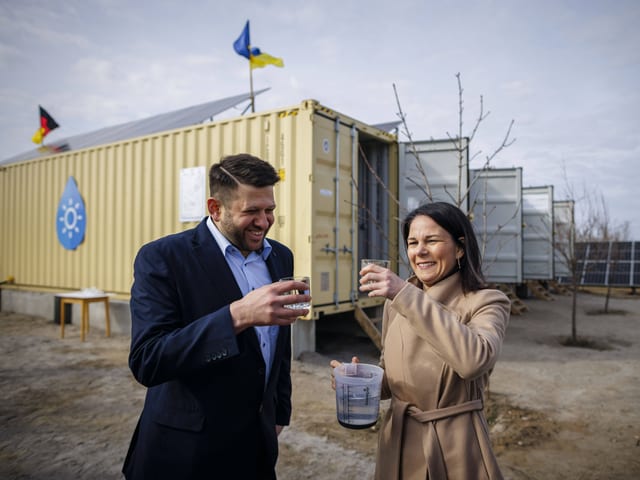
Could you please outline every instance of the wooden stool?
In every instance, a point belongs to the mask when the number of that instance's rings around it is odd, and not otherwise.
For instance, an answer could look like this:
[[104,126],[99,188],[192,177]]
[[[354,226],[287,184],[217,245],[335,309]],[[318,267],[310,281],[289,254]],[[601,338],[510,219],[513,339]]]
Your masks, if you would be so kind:
[[70,292],[72,293],[56,294],[56,295],[60,300],[60,316],[61,338],[64,338],[65,312],[64,306],[67,304],[80,304],[82,312],[81,321],[81,340],[84,341],[85,337],[89,330],[89,304],[97,302],[103,302],[105,307],[106,336],[110,337],[109,297],[109,295],[88,295],[81,292]]

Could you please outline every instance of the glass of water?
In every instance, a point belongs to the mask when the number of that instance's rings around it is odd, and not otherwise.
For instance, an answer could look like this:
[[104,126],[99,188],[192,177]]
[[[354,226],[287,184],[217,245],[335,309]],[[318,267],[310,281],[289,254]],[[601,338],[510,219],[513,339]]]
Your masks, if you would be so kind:
[[[283,296],[284,295],[310,295],[310,278],[307,276],[293,276],[289,277],[285,277],[280,279],[280,281],[295,281],[304,283],[307,285],[306,289],[295,289],[290,291],[284,292]],[[294,309],[310,309],[310,302],[301,302],[299,303],[294,303],[285,305],[285,308]]]
[[[373,264],[380,266],[384,268],[389,268],[390,266],[390,261],[385,259],[376,259],[366,258],[361,260],[361,269],[368,265]],[[369,284],[375,283],[376,282],[370,281]]]

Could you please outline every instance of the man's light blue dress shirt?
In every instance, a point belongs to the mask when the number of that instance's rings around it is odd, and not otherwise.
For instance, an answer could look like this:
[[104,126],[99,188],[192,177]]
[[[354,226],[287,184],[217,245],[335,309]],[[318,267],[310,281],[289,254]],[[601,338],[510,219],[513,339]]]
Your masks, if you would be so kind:
[[[264,239],[262,252],[252,252],[245,258],[239,250],[224,237],[209,217],[207,221],[207,225],[222,252],[241,290],[243,296],[256,288],[273,282],[266,264],[266,260],[273,249],[266,239]],[[279,326],[256,326],[254,328],[257,334],[266,368],[265,384],[269,377]]]

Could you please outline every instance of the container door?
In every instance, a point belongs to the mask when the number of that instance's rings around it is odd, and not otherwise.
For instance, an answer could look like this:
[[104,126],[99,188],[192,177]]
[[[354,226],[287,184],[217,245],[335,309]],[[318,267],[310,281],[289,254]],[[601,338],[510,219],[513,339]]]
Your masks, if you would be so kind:
[[[390,226],[394,225],[397,212],[391,204],[393,198],[397,198],[392,188],[390,157],[390,144],[368,139],[364,135],[360,135],[358,162],[357,203],[358,207],[358,250],[356,272],[360,270],[360,263],[363,258],[367,258],[391,260],[392,268],[395,263],[395,258],[397,250],[394,240],[397,236],[394,227],[392,235]],[[375,306],[383,303],[383,299],[377,298],[371,298],[359,292],[358,276],[356,274],[354,288],[360,295],[359,305],[363,307]]]
[[541,187],[528,187],[523,189],[522,199],[523,211],[523,280],[550,280],[554,278],[553,226],[553,186],[543,186]]
[[316,114],[314,121],[313,196],[314,200],[313,237],[312,243],[314,280],[313,287],[314,317],[352,309],[357,295],[355,291],[356,259],[354,253],[357,247],[356,238],[357,211],[354,176],[357,166],[357,130],[351,126],[341,123],[339,119],[334,119]]
[[470,170],[470,209],[471,217],[483,260],[483,272],[487,281],[493,283],[507,283],[518,284],[522,282],[522,168],[511,169]]
[[[435,201],[444,201],[458,206],[466,213],[468,209],[468,138],[463,138],[459,140],[434,140],[400,144],[399,155],[399,185],[400,221],[412,210],[422,204]],[[408,278],[410,270],[406,256],[401,228],[399,234],[400,255],[399,272],[403,278]]]
[[393,224],[393,239],[397,238],[394,223],[388,219],[397,217],[397,210],[389,203],[397,194],[389,187],[390,183],[397,184],[390,165],[392,144],[359,129],[358,125],[317,114],[314,119],[314,135],[313,186],[314,210],[312,250],[314,254],[313,268],[315,282],[313,288],[314,318],[326,315],[353,310],[356,304],[362,307],[380,304],[384,300],[361,297],[359,290],[360,259],[365,258],[390,258],[396,250],[390,242]]
[[388,220],[390,213],[389,148],[387,144],[372,141],[360,143],[360,153],[358,157],[358,186],[357,190],[358,196],[357,200],[359,208],[358,223],[358,251],[359,261],[363,258],[372,258],[389,259],[390,251],[389,224]]
[[570,259],[573,258],[575,229],[574,214],[574,200],[568,200],[566,201],[553,201],[554,223],[554,273],[556,278],[561,277],[571,277]]

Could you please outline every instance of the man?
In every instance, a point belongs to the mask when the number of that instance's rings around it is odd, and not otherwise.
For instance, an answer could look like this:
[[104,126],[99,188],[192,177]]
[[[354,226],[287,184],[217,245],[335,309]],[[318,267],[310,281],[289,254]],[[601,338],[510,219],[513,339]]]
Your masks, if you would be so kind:
[[209,216],[193,229],[156,240],[140,248],[134,264],[134,281],[131,293],[132,334],[129,365],[135,378],[148,388],[143,410],[135,430],[123,468],[126,479],[274,479],[278,451],[277,436],[289,422],[291,412],[290,343],[290,325],[309,310],[284,308],[284,304],[309,301],[310,295],[282,296],[285,291],[307,287],[298,281],[277,281],[293,274],[293,254],[286,246],[265,237],[274,220],[274,186],[279,180],[277,173],[267,162],[246,153],[227,157],[212,166],[209,173],[210,193],[207,203]]

